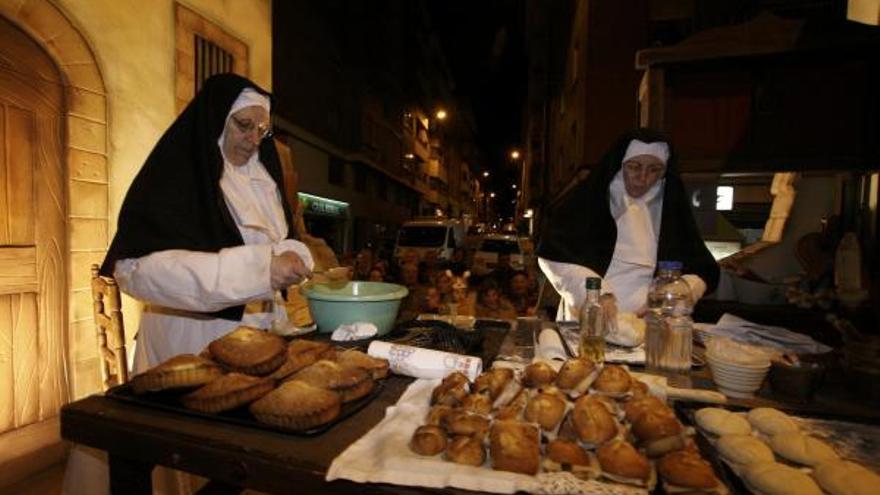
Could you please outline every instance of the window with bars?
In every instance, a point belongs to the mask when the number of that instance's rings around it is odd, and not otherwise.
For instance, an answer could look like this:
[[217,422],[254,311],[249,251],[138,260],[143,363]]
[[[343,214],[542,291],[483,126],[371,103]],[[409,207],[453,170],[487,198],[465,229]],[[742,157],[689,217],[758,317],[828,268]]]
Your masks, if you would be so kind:
[[246,44],[225,30],[223,26],[214,23],[198,13],[178,3],[175,3],[176,87],[176,111],[181,112],[200,88],[206,79],[217,73],[230,72],[248,77],[249,68],[249,50]]
[[195,92],[197,93],[208,78],[213,75],[223,73],[232,72],[234,64],[234,57],[229,51],[225,50],[217,44],[195,33],[194,38],[194,74]]

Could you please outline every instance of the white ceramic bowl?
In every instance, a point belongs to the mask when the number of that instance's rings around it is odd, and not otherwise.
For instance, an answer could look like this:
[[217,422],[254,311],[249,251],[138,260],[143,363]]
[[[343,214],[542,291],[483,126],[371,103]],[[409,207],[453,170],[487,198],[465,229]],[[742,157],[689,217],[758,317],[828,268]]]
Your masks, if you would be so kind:
[[769,360],[760,363],[750,364],[741,363],[724,358],[713,353],[709,352],[706,359],[720,365],[742,369],[752,369],[756,370],[761,369],[769,369],[771,364]]
[[763,376],[767,374],[770,368],[756,369],[738,368],[727,365],[720,364],[710,361],[709,363],[710,369],[727,375],[744,377]]
[[734,366],[722,364],[709,360],[709,365],[713,380],[723,394],[731,397],[746,398],[753,396],[756,391],[759,390],[768,372],[769,367],[761,369],[738,368]]

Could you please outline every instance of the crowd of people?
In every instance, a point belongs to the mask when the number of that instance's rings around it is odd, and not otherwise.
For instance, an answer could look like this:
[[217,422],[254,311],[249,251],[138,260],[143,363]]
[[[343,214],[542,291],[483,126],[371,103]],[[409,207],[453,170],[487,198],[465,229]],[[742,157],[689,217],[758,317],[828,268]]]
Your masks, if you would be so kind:
[[406,286],[410,294],[403,300],[399,314],[399,320],[404,321],[415,318],[420,314],[456,315],[508,319],[536,314],[538,288],[536,263],[521,270],[512,267],[509,254],[499,254],[496,264],[490,272],[480,276],[471,272],[465,251],[457,248],[449,260],[443,260],[430,253],[421,259],[414,253],[408,253],[398,260],[392,260],[368,248],[363,248],[350,259],[353,280],[380,281],[391,282]]

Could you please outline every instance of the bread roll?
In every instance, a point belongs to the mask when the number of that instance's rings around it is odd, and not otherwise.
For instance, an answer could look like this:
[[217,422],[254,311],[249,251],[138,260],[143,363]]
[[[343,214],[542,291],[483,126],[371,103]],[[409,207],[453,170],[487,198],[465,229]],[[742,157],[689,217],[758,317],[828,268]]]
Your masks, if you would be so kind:
[[618,430],[616,421],[603,403],[592,396],[583,396],[576,401],[573,409],[570,414],[573,426],[579,439],[587,445],[599,445],[605,443],[616,435]]
[[447,441],[446,434],[444,430],[438,426],[432,425],[422,425],[416,429],[410,442],[410,449],[417,454],[425,456],[431,456],[442,452],[446,449]]
[[536,361],[526,367],[523,372],[522,381],[523,385],[527,387],[538,387],[552,383],[556,377],[557,373],[549,364],[543,361]]
[[485,460],[485,451],[481,440],[467,436],[456,436],[448,445],[446,451],[446,459],[456,463],[474,466],[481,466]]
[[775,458],[770,448],[757,438],[751,435],[724,435],[717,440],[716,448],[721,456],[726,460],[734,464],[743,465],[748,465],[754,463],[763,463],[774,462]]
[[630,391],[632,379],[629,373],[623,367],[616,365],[606,365],[592,384],[592,388],[598,392],[614,396],[620,396]]
[[731,434],[751,434],[751,427],[748,421],[744,417],[721,408],[702,408],[696,412],[695,419],[698,426],[709,433],[720,436]]
[[676,418],[659,412],[649,411],[639,417],[638,421],[632,424],[632,432],[639,442],[645,449],[646,454],[651,457],[656,457],[671,451],[683,449],[684,445],[683,427]]
[[769,444],[771,448],[774,452],[787,460],[800,464],[810,466],[814,466],[826,461],[836,459],[839,457],[832,447],[821,440],[797,431],[787,431],[771,437]]
[[549,472],[570,471],[575,476],[582,479],[592,479],[598,477],[600,473],[598,462],[593,455],[589,453],[574,441],[566,440],[557,438],[549,442],[546,447],[546,456],[542,463],[543,470]]
[[555,383],[558,388],[562,390],[571,390],[581,384],[584,380],[588,379],[595,370],[595,365],[592,361],[585,359],[570,359],[563,364],[559,372],[556,376]]
[[597,456],[604,474],[611,475],[611,479],[642,485],[646,484],[651,477],[652,471],[648,460],[643,456],[630,444],[623,440],[618,439],[601,446],[597,451]]
[[658,464],[659,473],[667,483],[675,486],[695,490],[710,490],[718,487],[719,483],[710,464],[698,454],[691,451],[682,450],[664,455],[660,460]]
[[856,463],[839,459],[823,462],[814,469],[813,476],[823,490],[833,495],[873,495],[880,491],[880,475]]
[[531,424],[515,421],[495,421],[492,425],[490,433],[490,450],[493,469],[533,475],[538,472],[540,465],[540,434],[538,428]]
[[789,431],[795,431],[799,429],[793,419],[784,413],[774,408],[761,407],[753,409],[747,414],[747,418],[752,427],[764,434],[770,436]]
[[555,388],[536,394],[528,403],[524,412],[525,421],[537,423],[544,431],[554,431],[565,415],[566,409],[566,402],[563,396]]
[[749,487],[754,491],[766,495],[822,495],[822,491],[809,475],[796,468],[778,463],[757,463],[747,466],[744,472],[744,478]]

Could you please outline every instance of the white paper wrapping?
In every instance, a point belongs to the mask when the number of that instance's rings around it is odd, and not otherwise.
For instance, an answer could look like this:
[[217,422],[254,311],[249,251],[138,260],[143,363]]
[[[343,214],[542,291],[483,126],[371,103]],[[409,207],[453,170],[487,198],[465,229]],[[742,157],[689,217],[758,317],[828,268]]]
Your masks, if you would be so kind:
[[540,333],[538,339],[538,343],[535,356],[547,360],[566,360],[568,357],[558,332],[552,328],[545,328]]
[[326,480],[345,479],[362,483],[389,483],[406,486],[418,486],[436,488],[453,487],[484,492],[513,494],[522,492],[552,495],[647,495],[647,491],[636,487],[593,481],[576,480],[570,473],[541,473],[536,476],[493,470],[488,459],[483,467],[475,467],[445,461],[442,456],[418,456],[409,449],[409,442],[415,429],[423,423],[430,408],[430,398],[433,388],[439,384],[439,380],[416,380],[407,389],[395,405],[387,408],[385,418],[366,434],[350,446],[333,461],[326,475]]
[[483,364],[481,359],[476,357],[445,352],[379,341],[373,341],[369,346],[367,353],[371,356],[388,360],[391,371],[397,374],[426,379],[442,378],[455,371],[463,372],[472,382],[481,373]]

